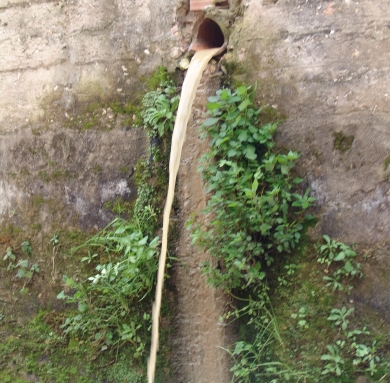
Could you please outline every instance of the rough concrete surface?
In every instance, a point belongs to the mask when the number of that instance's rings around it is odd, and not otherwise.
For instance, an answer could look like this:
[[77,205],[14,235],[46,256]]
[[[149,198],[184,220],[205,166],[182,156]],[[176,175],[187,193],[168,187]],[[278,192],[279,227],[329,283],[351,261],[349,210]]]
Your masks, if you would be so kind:
[[170,31],[175,19],[174,1],[112,0],[68,0],[66,1],[1,1],[0,6],[0,133],[8,132],[44,117],[48,109],[59,106],[61,119],[66,111],[91,96],[104,98],[110,96],[129,97],[139,85],[139,76],[148,72],[160,64],[167,64],[167,60],[176,38]]
[[230,50],[224,60],[235,60],[243,65],[247,73],[241,77],[257,83],[257,93],[262,105],[270,107],[285,118],[279,129],[278,144],[298,151],[302,154],[297,167],[297,172],[306,179],[306,185],[317,199],[316,215],[320,219],[312,234],[315,239],[324,233],[349,244],[359,244],[361,251],[372,260],[365,266],[366,279],[354,293],[354,299],[363,308],[375,311],[383,320],[390,321],[388,306],[390,291],[390,240],[390,185],[389,181],[390,131],[390,8],[387,0],[364,1],[339,0],[332,1],[310,0],[248,1],[244,16],[238,23],[230,39]]
[[[307,179],[321,209],[320,231],[348,242],[374,243],[385,240],[390,232],[388,169],[384,162],[390,154],[389,126],[390,122],[390,67],[390,9],[387,1],[318,1],[280,0],[275,3],[250,1],[243,19],[231,38],[230,43],[234,50],[232,55],[249,69],[251,77],[258,84],[258,94],[263,103],[282,113],[286,118],[279,128],[279,143],[302,152],[298,171]],[[353,137],[352,146],[343,152],[338,150],[334,142],[336,131]]]

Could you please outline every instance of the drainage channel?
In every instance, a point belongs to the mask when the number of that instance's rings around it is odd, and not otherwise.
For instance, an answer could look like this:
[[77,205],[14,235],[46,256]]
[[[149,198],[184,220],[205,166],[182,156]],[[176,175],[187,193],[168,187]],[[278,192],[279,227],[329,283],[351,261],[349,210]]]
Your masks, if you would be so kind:
[[[164,210],[162,247],[160,257],[155,300],[153,307],[152,339],[150,356],[148,362],[148,383],[153,383],[155,378],[156,360],[159,342],[159,324],[166,260],[169,222],[174,195],[176,180],[179,168],[182,150],[186,134],[187,125],[191,114],[194,98],[203,73],[212,57],[219,55],[226,49],[226,41],[221,29],[216,22],[209,18],[205,18],[200,25],[198,31],[196,39],[189,49],[196,52],[192,59],[182,87],[182,91],[175,124],[173,131],[169,167],[169,182],[168,193]],[[212,347],[217,347],[217,344]]]

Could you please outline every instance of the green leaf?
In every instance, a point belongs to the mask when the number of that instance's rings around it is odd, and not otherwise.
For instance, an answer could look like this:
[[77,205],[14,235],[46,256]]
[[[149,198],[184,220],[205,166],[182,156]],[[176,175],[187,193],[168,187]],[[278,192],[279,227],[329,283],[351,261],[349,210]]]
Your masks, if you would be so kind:
[[281,165],[281,170],[282,174],[287,175],[289,171],[289,166],[287,165]]
[[[263,223],[260,227],[260,228],[262,235],[264,235],[268,233],[269,229],[273,228],[272,227],[272,226],[265,223]],[[279,247],[278,248],[279,250]]]
[[87,304],[84,302],[80,302],[78,306],[78,310],[81,312],[85,312],[87,309],[88,308],[88,304]]
[[210,96],[208,99],[208,100],[210,103],[214,103],[220,101],[220,97],[218,96]]
[[18,264],[19,266],[24,268],[28,268],[28,262],[29,264],[28,260],[20,260]]
[[230,149],[227,154],[229,156],[227,157],[232,157],[236,155],[237,153],[238,152],[234,149]]
[[245,153],[246,158],[250,160],[254,160],[258,157],[257,156],[255,152],[255,147],[251,145],[248,145],[244,151]]
[[352,272],[354,269],[354,267],[352,265],[350,261],[347,261],[344,266],[345,271],[348,273]]
[[333,260],[336,261],[341,261],[345,259],[345,253],[343,252],[341,252],[337,254],[336,257],[335,256]]
[[215,102],[213,103],[208,103],[206,106],[208,110],[212,111],[217,109],[220,108],[221,105],[219,103]]
[[255,194],[257,190],[259,184],[257,179],[254,179],[253,183],[252,184],[252,193]]
[[246,130],[242,130],[239,135],[238,138],[238,140],[242,142],[247,141],[248,137],[248,132]]
[[209,118],[205,120],[202,125],[206,127],[209,127],[215,125],[219,120],[219,118]]
[[26,273],[24,269],[18,269],[17,274],[18,277],[20,278],[24,277],[25,273]]
[[238,107],[239,110],[242,111],[246,109],[251,103],[250,99],[246,99],[242,101]]
[[247,93],[247,87],[245,86],[241,86],[237,88],[236,91],[238,95],[242,95]]

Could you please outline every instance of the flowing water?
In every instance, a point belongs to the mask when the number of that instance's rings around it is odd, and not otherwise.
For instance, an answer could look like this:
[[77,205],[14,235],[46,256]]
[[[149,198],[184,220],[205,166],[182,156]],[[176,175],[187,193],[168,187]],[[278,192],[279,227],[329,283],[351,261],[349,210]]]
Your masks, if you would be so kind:
[[219,48],[197,51],[192,60],[182,87],[182,91],[172,138],[169,168],[169,182],[168,193],[164,210],[162,247],[160,256],[156,290],[156,298],[153,307],[152,339],[150,356],[148,362],[148,383],[153,383],[155,374],[156,359],[159,341],[159,323],[166,259],[169,221],[174,195],[175,184],[179,167],[182,149],[186,134],[186,130],[195,96],[196,90],[199,84],[202,74],[211,58],[221,49]]

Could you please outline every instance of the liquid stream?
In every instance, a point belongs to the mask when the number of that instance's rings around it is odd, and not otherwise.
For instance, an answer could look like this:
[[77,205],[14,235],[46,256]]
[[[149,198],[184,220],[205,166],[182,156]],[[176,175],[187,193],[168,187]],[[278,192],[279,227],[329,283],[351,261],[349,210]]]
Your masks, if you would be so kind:
[[187,125],[190,117],[192,106],[195,96],[202,74],[211,58],[221,49],[219,48],[215,48],[198,51],[192,58],[187,74],[183,83],[180,101],[178,108],[176,120],[173,132],[169,166],[169,184],[163,219],[163,232],[161,253],[160,255],[156,289],[156,297],[153,306],[151,353],[148,362],[148,383],[154,383],[156,360],[159,342],[159,322],[166,260],[168,236],[169,222],[170,215],[174,197],[174,190],[181,157],[182,149],[186,134]]

